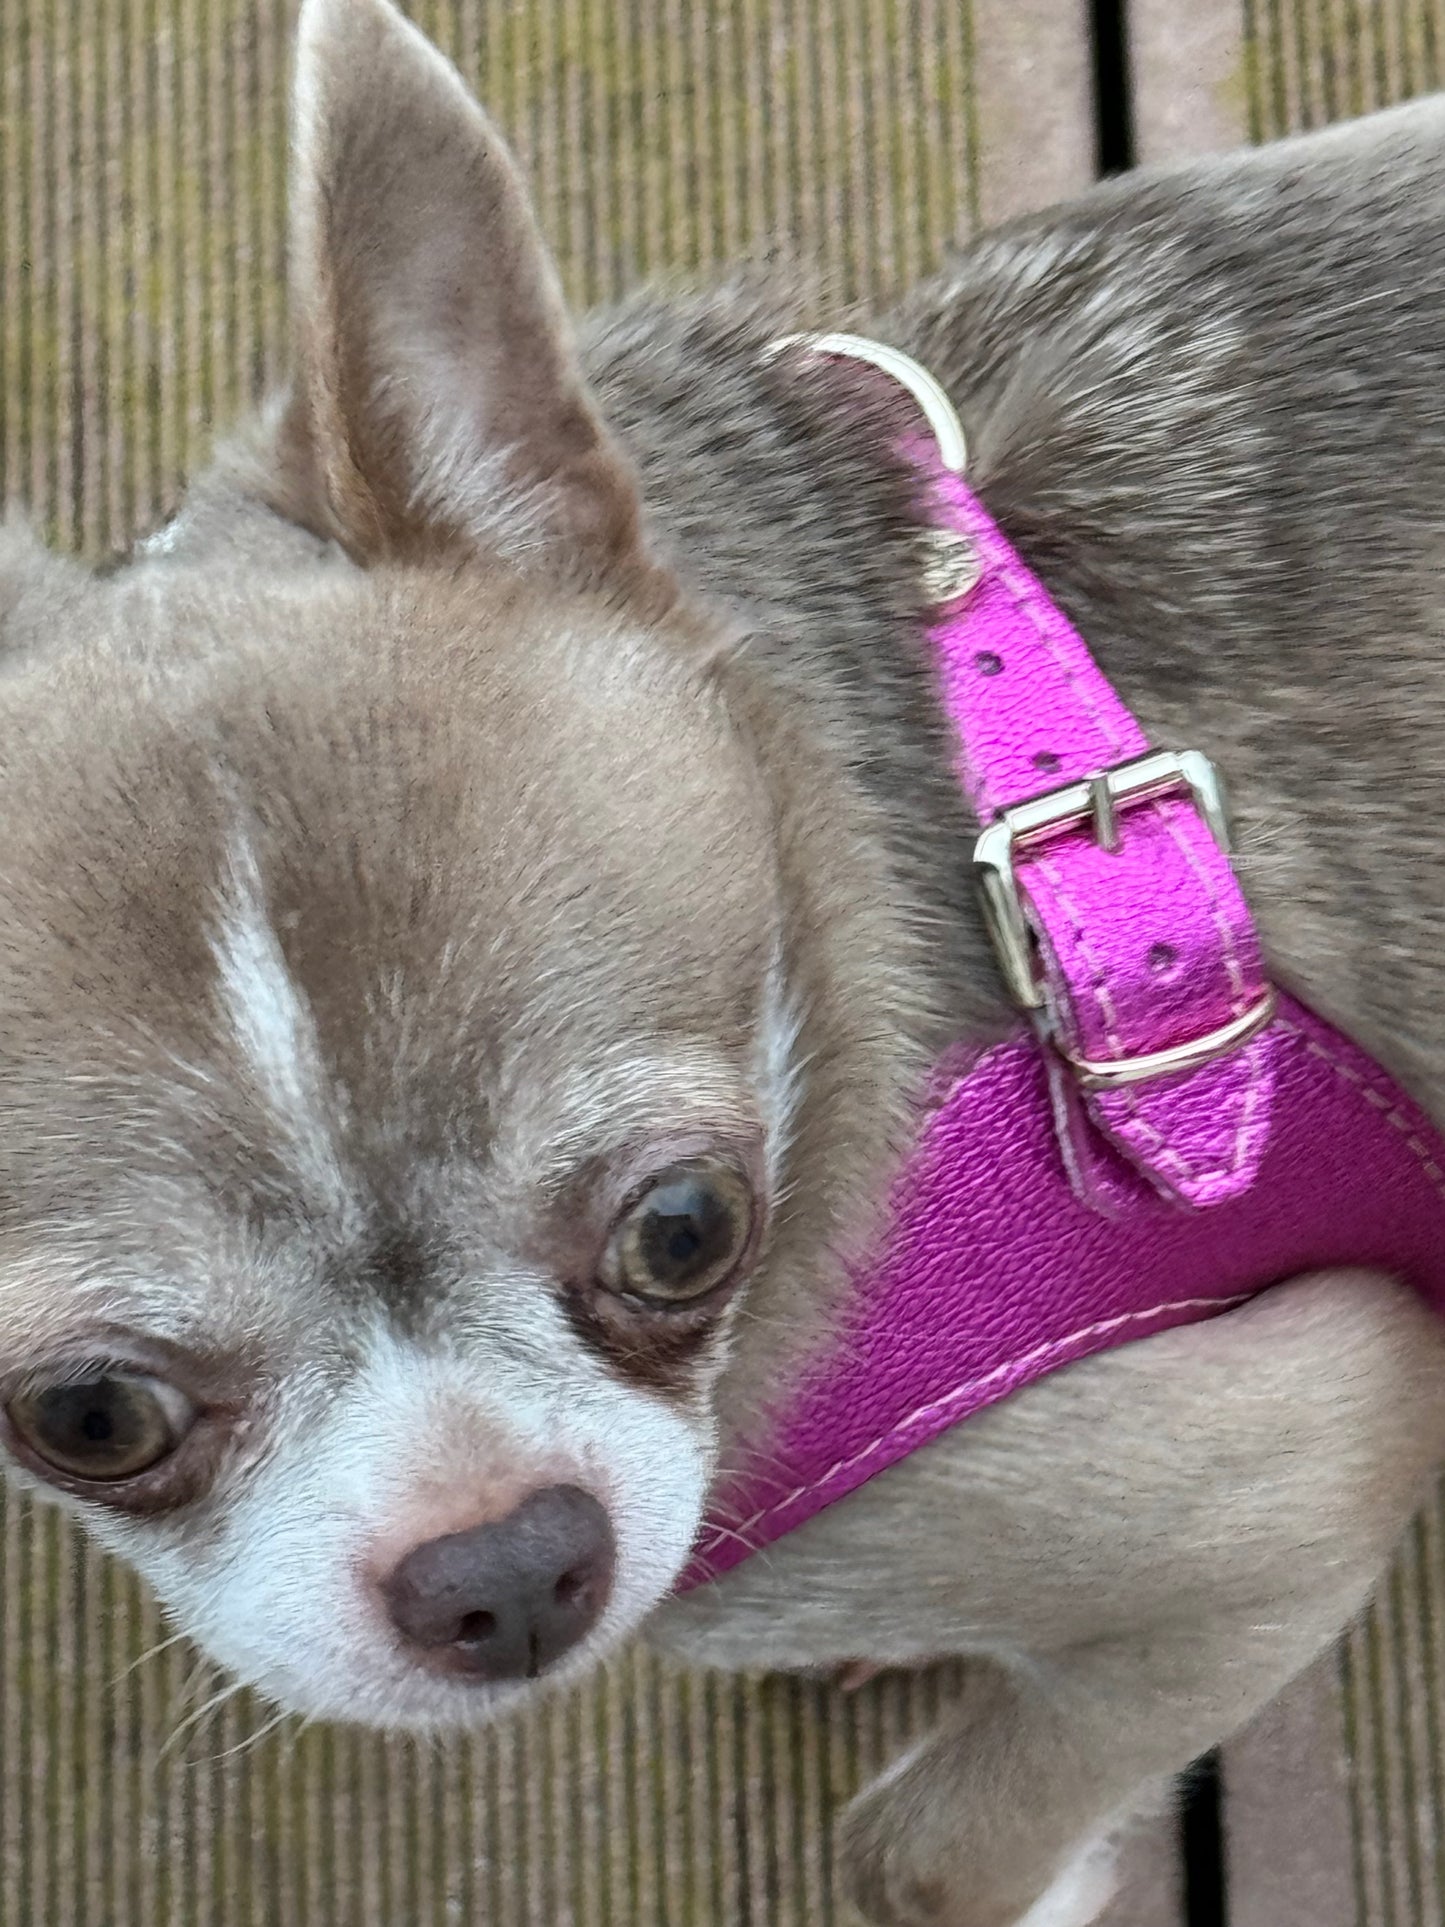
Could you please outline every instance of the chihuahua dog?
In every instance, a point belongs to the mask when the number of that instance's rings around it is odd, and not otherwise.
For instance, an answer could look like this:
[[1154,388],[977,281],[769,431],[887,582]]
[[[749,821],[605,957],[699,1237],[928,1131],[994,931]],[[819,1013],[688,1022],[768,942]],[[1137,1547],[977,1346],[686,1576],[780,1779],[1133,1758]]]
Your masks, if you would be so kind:
[[[1001,1034],[1009,1014],[967,881],[970,832],[920,628],[921,539],[891,402],[767,348],[799,323],[799,296],[743,283],[569,325],[513,163],[452,69],[385,0],[305,0],[295,89],[293,385],[123,569],[94,578],[10,529],[1,552],[0,1401],[15,1478],[65,1505],[154,1584],[179,1624],[235,1675],[307,1714],[419,1729],[486,1721],[579,1674],[640,1628],[704,1663],[791,1668],[969,1658],[964,1698],[843,1820],[852,1902],[877,1927],[1081,1927],[1107,1907],[1109,1842],[1188,1761],[1249,1718],[1357,1612],[1445,1451],[1445,1330],[1391,1278],[1340,1272],[1288,1282],[1240,1311],[1064,1369],[958,1428],[726,1577],[669,1603],[718,1468],[834,1320],[911,1138],[926,1070],[950,1042]],[[1201,742],[1230,775],[1249,891],[1273,971],[1445,1110],[1445,210],[1445,106],[1427,104],[1256,153],[1111,185],[984,239],[873,329],[933,369],[968,422],[972,481],[1157,740]]]

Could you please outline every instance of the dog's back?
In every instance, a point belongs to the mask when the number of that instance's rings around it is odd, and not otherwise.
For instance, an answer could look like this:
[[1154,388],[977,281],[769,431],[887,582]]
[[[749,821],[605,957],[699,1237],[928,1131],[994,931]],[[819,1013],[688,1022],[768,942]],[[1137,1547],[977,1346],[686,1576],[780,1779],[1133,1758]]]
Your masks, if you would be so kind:
[[[963,415],[972,483],[1079,627],[1154,739],[1201,746],[1228,774],[1241,868],[1275,965],[1436,1103],[1445,1100],[1445,1035],[1434,974],[1445,914],[1445,667],[1445,97],[1434,97],[1342,128],[1153,175],[1131,176],[985,237],[875,327],[937,373]],[[845,596],[825,607],[819,579],[855,586],[861,573],[859,510],[879,521],[876,493],[828,450],[808,468],[759,473],[746,435],[702,442],[716,370],[750,352],[761,328],[700,314],[679,346],[671,310],[593,325],[592,361],[615,422],[640,453],[660,520],[682,529],[697,572],[776,607],[775,648],[805,653],[808,671],[884,689],[896,668],[854,624]],[[909,759],[927,721],[874,710],[897,808],[936,905],[962,901],[956,800]],[[953,958],[965,957],[962,1017],[977,1021],[983,963],[963,915]],[[804,488],[828,505],[810,524],[808,554],[789,554],[785,529]],[[818,620],[799,622],[811,594]]]

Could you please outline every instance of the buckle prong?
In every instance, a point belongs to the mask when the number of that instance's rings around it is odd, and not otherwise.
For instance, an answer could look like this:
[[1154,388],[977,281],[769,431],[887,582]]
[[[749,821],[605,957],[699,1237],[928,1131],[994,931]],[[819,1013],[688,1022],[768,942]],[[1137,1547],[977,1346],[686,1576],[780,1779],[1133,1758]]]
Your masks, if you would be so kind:
[[1102,849],[1110,853],[1117,851],[1120,842],[1115,801],[1107,771],[1088,778],[1091,812],[1096,840]]

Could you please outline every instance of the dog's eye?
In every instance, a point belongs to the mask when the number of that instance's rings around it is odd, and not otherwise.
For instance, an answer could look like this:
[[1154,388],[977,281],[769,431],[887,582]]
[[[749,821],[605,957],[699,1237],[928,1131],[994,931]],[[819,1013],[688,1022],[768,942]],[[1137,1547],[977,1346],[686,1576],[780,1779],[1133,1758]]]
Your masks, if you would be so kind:
[[616,1224],[604,1258],[603,1280],[612,1290],[657,1304],[681,1304],[699,1299],[723,1283],[733,1271],[748,1242],[753,1212],[749,1188],[739,1173],[721,1164],[701,1162],[677,1166],[658,1177]]
[[197,1416],[189,1401],[172,1386],[145,1375],[113,1372],[51,1386],[14,1397],[7,1408],[11,1424],[34,1453],[49,1466],[74,1478],[99,1482],[127,1480],[145,1472],[175,1451]]

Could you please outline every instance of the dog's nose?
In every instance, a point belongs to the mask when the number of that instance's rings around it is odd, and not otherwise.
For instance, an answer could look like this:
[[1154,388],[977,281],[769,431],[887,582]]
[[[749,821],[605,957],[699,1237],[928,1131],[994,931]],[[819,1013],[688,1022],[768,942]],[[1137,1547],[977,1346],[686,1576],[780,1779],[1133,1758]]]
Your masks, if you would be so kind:
[[533,1679],[581,1639],[598,1620],[610,1591],[616,1548],[607,1513],[596,1497],[574,1486],[558,1485],[537,1491],[504,1519],[424,1542],[408,1553],[380,1585],[394,1623],[410,1643],[464,1677],[487,1681]]

